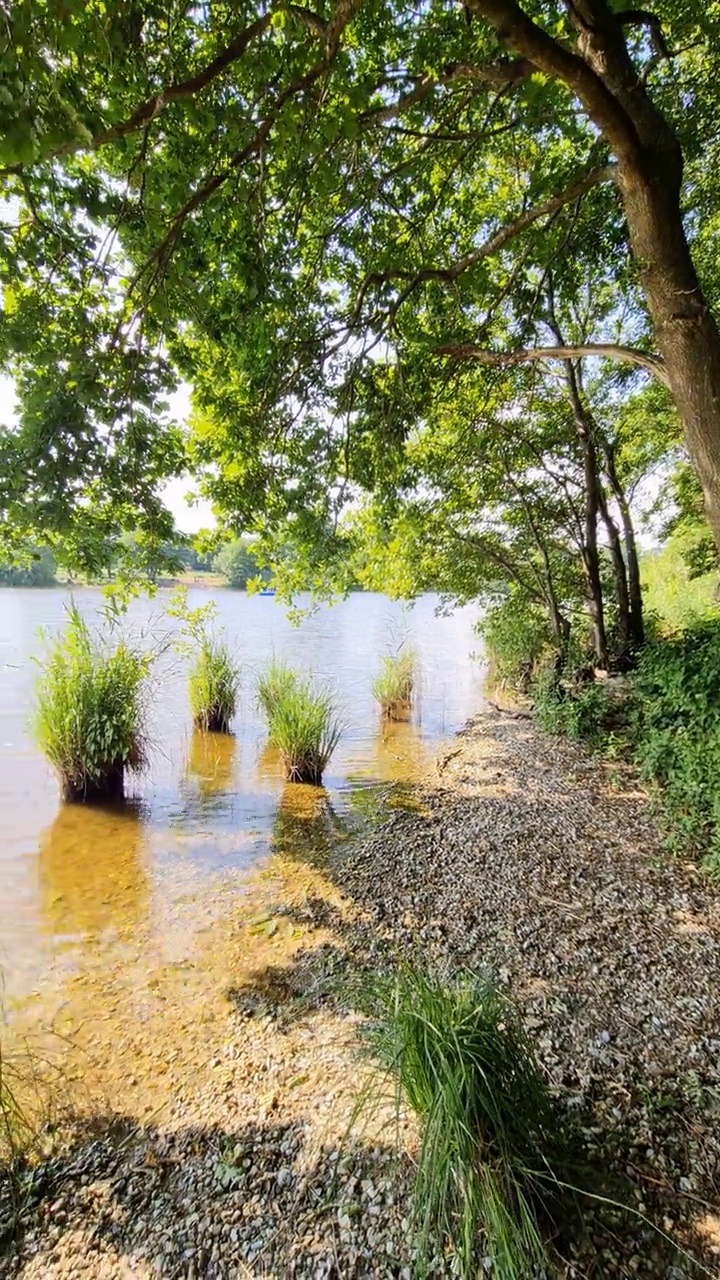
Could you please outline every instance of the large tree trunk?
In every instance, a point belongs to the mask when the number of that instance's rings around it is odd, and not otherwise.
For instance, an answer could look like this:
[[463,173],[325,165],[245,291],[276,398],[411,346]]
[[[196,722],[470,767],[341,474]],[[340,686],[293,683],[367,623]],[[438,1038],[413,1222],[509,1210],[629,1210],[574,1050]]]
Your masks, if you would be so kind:
[[641,171],[622,171],[620,179],[634,254],[641,266],[640,275],[654,324],[657,344],[663,359],[691,458],[697,469],[703,490],[707,514],[716,543],[720,550],[720,334],[703,296],[690,254],[681,217],[677,174],[668,173],[667,158],[661,153],[661,157],[647,157]]
[[567,0],[567,14],[577,33],[576,49],[556,39],[515,0],[467,0],[472,10],[491,22],[502,45],[565,86],[582,105],[615,156],[631,244],[687,444],[702,485],[709,522],[720,551],[720,332],[703,296],[689,250],[681,212],[682,150],[673,129],[655,104],[627,48],[624,25],[650,25],[658,20],[644,9],[615,10],[604,0]]

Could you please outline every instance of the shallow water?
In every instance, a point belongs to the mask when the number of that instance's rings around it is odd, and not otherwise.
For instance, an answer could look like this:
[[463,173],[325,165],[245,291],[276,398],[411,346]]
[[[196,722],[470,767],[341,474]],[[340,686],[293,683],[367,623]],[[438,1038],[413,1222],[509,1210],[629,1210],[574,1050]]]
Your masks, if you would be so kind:
[[[60,628],[69,596],[62,590],[0,589],[0,966],[4,981],[4,1006],[25,1028],[62,1022],[72,1031],[84,1020],[143,1015],[143,986],[157,989],[158,975],[197,965],[207,931],[241,904],[251,871],[266,865],[270,854],[287,856],[308,867],[320,867],[330,847],[402,800],[402,787],[428,769],[441,741],[452,735],[481,703],[482,666],[471,658],[479,643],[472,629],[478,612],[468,607],[448,617],[436,617],[436,599],[427,595],[409,609],[376,594],[356,594],[332,608],[323,607],[294,628],[276,600],[227,591],[190,590],[190,607],[216,600],[219,620],[243,663],[243,690],[234,737],[193,734],[187,705],[184,660],[169,649],[157,663],[150,701],[151,767],[132,787],[127,805],[117,812],[61,804],[53,776],[31,741],[29,729],[37,656],[43,654],[39,630]],[[346,729],[321,790],[285,785],[253,700],[253,676],[274,653],[330,682],[342,709]],[[370,687],[382,655],[407,635],[419,653],[419,695],[410,724],[382,725]],[[126,625],[157,642],[178,626],[163,613],[168,595],[161,591],[155,599],[134,602]],[[84,615],[95,620],[103,602],[100,592],[83,588],[74,596]]]

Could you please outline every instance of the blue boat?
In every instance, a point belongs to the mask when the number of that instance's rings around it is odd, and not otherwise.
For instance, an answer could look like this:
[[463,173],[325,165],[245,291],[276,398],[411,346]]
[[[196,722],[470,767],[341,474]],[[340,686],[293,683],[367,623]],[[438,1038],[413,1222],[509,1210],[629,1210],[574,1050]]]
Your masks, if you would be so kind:
[[262,588],[259,592],[259,596],[275,596],[276,592],[276,588],[268,586]]

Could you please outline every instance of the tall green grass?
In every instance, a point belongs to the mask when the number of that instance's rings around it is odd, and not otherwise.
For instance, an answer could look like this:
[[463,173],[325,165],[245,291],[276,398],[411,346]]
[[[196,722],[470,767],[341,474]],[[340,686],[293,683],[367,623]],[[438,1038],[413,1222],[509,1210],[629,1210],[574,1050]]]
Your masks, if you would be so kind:
[[282,699],[297,688],[299,683],[299,676],[295,671],[277,659],[273,659],[257,680],[257,697],[260,708],[269,724],[275,708]]
[[146,762],[144,686],[152,658],[123,640],[114,644],[92,634],[75,606],[71,607],[66,631],[51,644],[36,690],[34,729],[37,743],[59,775],[65,800],[83,801],[122,795],[126,771],[141,771]]
[[415,680],[415,654],[413,650],[404,646],[397,654],[383,657],[380,671],[373,682],[372,689],[374,698],[380,705],[383,714],[387,719],[396,720],[406,719],[410,716],[412,697]]
[[331,695],[326,691],[314,689],[310,681],[275,661],[258,682],[258,699],[267,719],[270,743],[280,751],[287,781],[320,785],[324,772],[341,735],[342,727]]
[[204,635],[201,640],[189,676],[189,692],[191,711],[195,727],[210,732],[229,733],[232,719],[236,711],[239,682],[239,671],[225,643],[220,639]]
[[559,1150],[549,1092],[513,1006],[492,985],[468,978],[447,984],[417,967],[406,967],[389,986],[380,988],[378,1014],[369,1031],[370,1042],[395,1081],[399,1104],[409,1106],[419,1119],[421,1136],[414,1193],[420,1272],[425,1275],[439,1256],[451,1249],[453,1272],[469,1280],[481,1273],[480,1259],[489,1259],[490,1274],[500,1280],[529,1280],[545,1273],[551,1261],[547,1240],[558,1184]]

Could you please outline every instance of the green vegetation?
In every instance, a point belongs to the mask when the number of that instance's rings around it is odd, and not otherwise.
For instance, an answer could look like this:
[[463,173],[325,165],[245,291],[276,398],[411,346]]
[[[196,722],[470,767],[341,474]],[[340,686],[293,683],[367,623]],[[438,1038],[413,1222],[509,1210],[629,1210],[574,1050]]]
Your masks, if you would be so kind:
[[313,689],[311,682],[279,664],[274,663],[258,683],[258,699],[267,719],[270,743],[280,751],[288,781],[320,785],[323,774],[340,738],[342,728],[330,693]]
[[658,798],[673,843],[679,848],[691,848],[704,855],[709,868],[715,875],[720,875],[720,623],[718,617],[693,624],[683,632],[658,639],[646,647],[632,681],[634,715],[629,730],[634,755],[645,777],[659,787]]
[[687,562],[686,542],[675,536],[660,549],[645,553],[640,562],[645,604],[648,613],[656,615],[666,629],[681,628],[696,620],[717,614],[719,574],[714,568],[694,576]]
[[288,697],[295,692],[300,682],[298,674],[279,660],[273,659],[257,680],[257,695],[260,708],[266,719],[270,724],[275,709],[283,699]]
[[421,1142],[414,1192],[420,1268],[424,1274],[449,1242],[454,1259],[452,1272],[470,1280],[478,1275],[478,1258],[491,1259],[491,1274],[501,1280],[531,1280],[549,1268],[548,1225],[552,1221],[560,1171],[558,1127],[547,1088],[514,1008],[493,985],[467,977],[447,984],[418,967],[407,967],[381,992],[379,1013],[369,1032],[370,1041],[397,1086],[399,1104],[409,1106],[420,1120]]
[[239,538],[230,542],[220,549],[213,559],[212,564],[214,571],[226,577],[229,587],[236,589],[245,589],[249,581],[261,575],[261,570],[256,556],[251,545]]
[[239,671],[226,645],[221,639],[203,634],[189,676],[190,707],[195,727],[206,731],[227,733],[236,710],[239,681]]
[[38,744],[59,775],[65,800],[86,801],[122,796],[126,771],[140,772],[146,760],[144,688],[151,657],[121,640],[114,644],[94,637],[76,607],[71,607],[66,632],[51,643],[36,692],[35,733]]
[[381,666],[381,670],[374,680],[372,688],[374,698],[379,703],[383,716],[391,720],[405,720],[410,718],[415,677],[416,656],[414,650],[404,645],[397,654],[383,656]]
[[14,561],[8,560],[0,560],[0,586],[45,587],[56,585],[56,563],[51,551],[46,548]]

